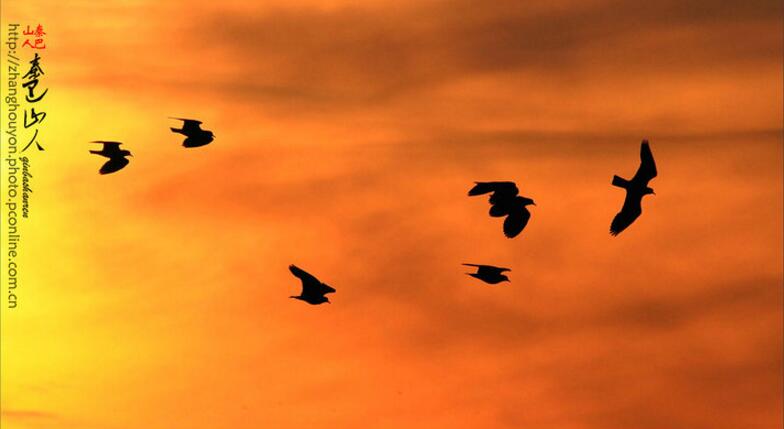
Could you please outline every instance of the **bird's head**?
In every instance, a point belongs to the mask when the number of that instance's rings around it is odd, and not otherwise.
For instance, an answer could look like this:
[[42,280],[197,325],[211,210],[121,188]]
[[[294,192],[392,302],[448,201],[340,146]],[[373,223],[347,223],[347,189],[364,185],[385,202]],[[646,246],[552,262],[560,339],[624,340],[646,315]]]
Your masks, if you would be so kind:
[[651,194],[655,195],[655,193],[653,189],[649,187],[646,187],[644,192],[647,196],[647,194]]
[[122,150],[121,153],[123,156],[128,156],[132,157],[133,156],[129,150]]
[[500,277],[501,277],[503,282],[511,282],[509,278],[505,275],[501,275]]
[[532,199],[525,197],[523,197],[523,205],[525,206],[530,205],[534,205],[535,207],[536,203]]

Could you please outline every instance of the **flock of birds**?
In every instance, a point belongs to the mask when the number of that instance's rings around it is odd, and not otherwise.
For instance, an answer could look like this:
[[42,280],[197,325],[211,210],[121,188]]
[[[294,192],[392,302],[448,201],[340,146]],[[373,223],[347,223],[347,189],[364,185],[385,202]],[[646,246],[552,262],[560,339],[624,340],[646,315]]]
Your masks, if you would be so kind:
[[[503,228],[504,235],[510,239],[519,235],[529,222],[531,214],[527,206],[536,204],[533,199],[519,195],[519,190],[514,182],[504,181],[478,182],[468,191],[468,196],[477,196],[489,194],[490,217],[505,217]],[[612,221],[610,227],[610,234],[616,236],[630,226],[642,213],[642,200],[645,195],[656,193],[648,185],[649,181],[657,176],[656,165],[648,141],[642,140],[640,152],[640,165],[636,173],[630,180],[614,175],[611,184],[627,191],[623,205]],[[294,265],[289,265],[290,272],[301,281],[302,287],[300,295],[290,297],[313,305],[317,305],[330,302],[326,295],[337,291],[304,270]],[[93,141],[104,145],[101,150],[90,150],[90,153],[108,158],[99,171],[100,175],[117,172],[127,166],[132,155],[130,151],[120,149],[122,142],[108,141]],[[172,132],[184,135],[183,147],[190,148],[203,146],[212,142],[215,137],[212,131],[201,129],[202,122],[194,119],[170,118],[182,121],[182,128],[170,128]],[[466,263],[462,265],[475,268],[476,272],[466,274],[489,284],[496,284],[511,281],[504,273],[512,269],[488,265]]]
[[[99,174],[107,174],[117,172],[129,164],[128,156],[133,157],[130,151],[120,149],[121,142],[109,141],[94,141],[90,143],[104,144],[101,150],[90,150],[90,153],[109,158],[99,170]],[[172,132],[182,134],[186,136],[183,142],[183,146],[187,148],[192,148],[206,145],[213,141],[215,136],[212,131],[204,130],[200,126],[202,122],[197,120],[171,117],[173,118],[169,118],[183,121],[182,128],[170,128]]]

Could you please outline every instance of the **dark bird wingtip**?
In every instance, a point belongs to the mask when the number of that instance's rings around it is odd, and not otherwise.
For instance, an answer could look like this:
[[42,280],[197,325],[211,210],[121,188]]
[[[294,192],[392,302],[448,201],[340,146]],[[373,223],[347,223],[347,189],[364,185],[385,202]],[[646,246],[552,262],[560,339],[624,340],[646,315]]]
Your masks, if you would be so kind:
[[492,190],[488,187],[488,182],[474,181],[474,186],[468,191],[468,195],[471,196],[484,195]]
[[[523,228],[504,228],[503,231],[504,235],[509,239],[512,239],[518,236],[523,231],[524,227],[523,225]],[[507,220],[509,219],[508,217]]]
[[177,117],[167,117],[170,119],[181,120],[185,121],[183,120],[188,120],[188,119]]
[[189,121],[196,122],[200,124],[202,123],[201,121],[194,119],[185,118],[179,117],[168,117],[168,118],[176,120],[184,121]]

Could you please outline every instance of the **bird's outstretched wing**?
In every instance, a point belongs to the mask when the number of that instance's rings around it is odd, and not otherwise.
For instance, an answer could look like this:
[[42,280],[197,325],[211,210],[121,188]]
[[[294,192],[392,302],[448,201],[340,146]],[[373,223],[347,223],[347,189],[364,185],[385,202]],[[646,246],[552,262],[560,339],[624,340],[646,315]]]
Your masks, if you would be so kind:
[[[187,148],[191,148],[200,147],[208,144],[214,140],[214,136],[207,136],[203,134],[198,134],[195,136],[190,136],[185,139],[182,145]],[[188,134],[193,134],[191,133],[185,133]]]
[[314,276],[310,274],[296,266],[292,264],[289,268],[293,275],[300,279],[303,283],[303,285],[307,283],[320,283],[320,281]]
[[185,122],[185,123],[189,122],[197,124],[197,125],[202,123],[202,122],[198,120],[185,118],[175,117],[168,117],[171,119],[179,120]]
[[492,192],[504,194],[510,196],[515,196],[519,192],[515,182],[475,182],[475,186],[468,192],[468,196],[476,196]]
[[335,289],[323,283],[314,276],[292,264],[288,267],[292,273],[302,281],[303,290],[302,295],[322,295],[336,292]]
[[323,295],[336,292],[336,290],[330,286],[326,284],[320,282],[319,285],[318,292]]
[[113,156],[115,154],[119,154],[120,150],[119,146],[123,143],[120,142],[110,141],[92,141],[91,143],[103,144],[103,148],[100,152],[96,151],[91,153],[94,153],[109,157]]
[[611,223],[610,230],[611,235],[616,236],[634,222],[641,215],[641,206],[642,194],[631,195],[627,191],[627,196],[624,202],[624,204],[620,212],[616,214],[616,215]]
[[129,164],[129,160],[123,157],[112,157],[103,165],[99,171],[100,175],[112,173],[118,171],[123,168]]
[[202,121],[191,119],[172,117],[169,118],[183,121],[182,130],[185,134],[202,131],[200,124],[202,124]]
[[527,224],[531,215],[527,208],[521,204],[519,206],[512,209],[506,219],[505,219],[503,228],[505,236],[508,238],[513,238],[520,234]]
[[657,169],[649,144],[647,140],[643,140],[641,144],[640,153],[641,164],[632,180],[634,182],[642,182],[646,183],[657,176]]
[[498,267],[488,265],[476,264],[467,263],[463,263],[462,265],[467,266],[476,267],[480,269],[492,270],[497,272],[500,273],[507,271],[512,271],[508,268]]

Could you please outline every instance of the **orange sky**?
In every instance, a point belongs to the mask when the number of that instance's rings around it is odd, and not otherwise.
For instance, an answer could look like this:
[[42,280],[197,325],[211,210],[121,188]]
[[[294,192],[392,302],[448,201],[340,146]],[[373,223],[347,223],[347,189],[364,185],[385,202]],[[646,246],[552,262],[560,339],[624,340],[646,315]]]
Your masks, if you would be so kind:
[[[545,429],[778,428],[782,420],[782,215],[782,10],[780,2],[755,1],[733,4],[694,1],[622,2],[601,0],[540,2],[396,1],[211,2],[200,7],[184,1],[7,1],[2,4],[2,22],[42,23],[48,34],[44,61],[47,117],[41,132],[46,152],[34,153],[32,218],[24,223],[20,308],[2,311],[2,424],[3,429],[340,428],[530,428]],[[537,204],[528,228],[514,240],[504,238],[484,199],[465,197],[474,180],[514,180]],[[609,185],[613,173],[630,178],[638,165],[640,139],[649,138],[659,171],[641,218],[616,239],[608,234],[609,223],[623,201],[623,192]],[[300,286],[286,268],[294,262],[337,289],[330,305],[313,307],[288,299]],[[122,140],[134,155],[128,168],[107,177],[96,174],[102,161],[88,154],[89,140]],[[168,116],[196,117],[217,134],[214,144],[195,150],[182,149]],[[464,275],[463,261],[508,266],[512,283],[490,288]]]

